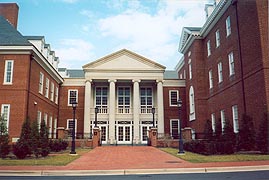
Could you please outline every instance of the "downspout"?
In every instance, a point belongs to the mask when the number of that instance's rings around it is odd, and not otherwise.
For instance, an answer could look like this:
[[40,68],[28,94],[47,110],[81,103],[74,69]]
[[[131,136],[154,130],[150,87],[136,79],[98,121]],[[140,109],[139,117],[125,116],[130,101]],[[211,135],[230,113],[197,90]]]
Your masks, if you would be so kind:
[[30,93],[30,89],[31,79],[31,75],[32,61],[34,57],[34,55],[32,54],[30,54],[30,63],[29,67],[28,82],[28,87],[27,92],[28,90],[27,95],[27,105],[26,114],[26,118],[29,118],[29,105],[30,101],[29,103],[30,99],[29,101]]
[[241,72],[242,89],[243,97],[243,114],[247,113],[246,112],[246,99],[245,90],[244,75],[243,66],[241,45],[240,30],[238,18],[238,8],[237,6],[238,0],[233,0],[232,3],[233,6],[235,6],[236,14],[236,22],[237,28],[238,44],[239,56]]

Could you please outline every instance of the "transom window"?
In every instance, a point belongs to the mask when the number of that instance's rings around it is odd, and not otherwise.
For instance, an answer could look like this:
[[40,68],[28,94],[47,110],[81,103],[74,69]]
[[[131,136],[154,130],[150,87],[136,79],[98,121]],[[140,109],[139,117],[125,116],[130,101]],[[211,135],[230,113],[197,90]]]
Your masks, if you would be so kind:
[[95,95],[96,99],[95,101],[96,107],[100,108],[99,109],[99,113],[107,113],[108,99],[108,88],[106,87],[96,87],[96,91],[95,93],[96,97]]
[[177,102],[179,97],[179,93],[178,90],[170,90],[169,92],[170,106],[177,106]]
[[119,87],[118,90],[118,113],[130,113],[130,87]]
[[6,60],[5,63],[5,67],[4,80],[4,84],[12,84],[13,76],[13,67],[14,61],[12,60]]
[[144,87],[140,89],[140,95],[141,109],[141,113],[151,113],[153,105],[153,95],[152,88],[150,87]]
[[68,90],[68,106],[69,106],[73,105],[71,104],[75,102],[78,103],[78,90]]

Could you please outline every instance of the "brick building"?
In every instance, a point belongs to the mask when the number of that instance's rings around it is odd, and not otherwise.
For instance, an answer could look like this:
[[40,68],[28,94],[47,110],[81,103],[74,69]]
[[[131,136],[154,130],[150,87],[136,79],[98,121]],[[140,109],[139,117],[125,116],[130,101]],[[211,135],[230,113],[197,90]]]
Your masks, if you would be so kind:
[[187,123],[199,137],[199,133],[203,132],[206,119],[211,120],[213,132],[216,127],[216,123],[220,123],[223,129],[225,122],[229,121],[233,125],[236,134],[240,128],[241,117],[243,113],[253,117],[256,129],[259,128],[260,122],[264,113],[269,111],[269,96],[268,92],[269,88],[268,83],[269,72],[268,47],[268,0],[224,0],[216,2],[212,5],[206,5],[207,19],[203,27],[187,27],[183,28],[179,47],[179,51],[185,55],[177,66],[180,79],[186,79],[187,111]]
[[149,128],[153,126],[153,115],[159,136],[167,135],[177,139],[180,126],[177,102],[180,97],[183,103],[180,116],[181,122],[181,128],[193,130],[193,138],[200,138],[207,119],[211,120],[213,130],[215,130],[217,121],[223,126],[229,120],[233,127],[236,134],[240,128],[241,116],[244,112],[253,117],[256,129],[258,129],[263,113],[269,111],[269,81],[268,40],[268,0],[216,0],[214,5],[206,5],[206,15],[207,19],[203,27],[183,27],[179,50],[184,55],[177,65],[175,71],[169,71],[163,66],[145,57],[125,49],[113,53],[84,65],[80,70],[58,68],[59,59],[47,44],[43,36],[24,36],[17,31],[18,6],[12,3],[0,4],[0,83],[0,103],[1,113],[7,122],[8,130],[13,142],[19,137],[22,123],[28,117],[39,122],[44,118],[49,128],[50,138],[57,138],[57,129],[69,129],[73,118],[71,102],[75,101],[79,104],[76,109],[76,138],[91,138],[92,130],[95,119],[95,108],[98,107],[97,124],[101,130],[101,139],[103,144],[146,144]]

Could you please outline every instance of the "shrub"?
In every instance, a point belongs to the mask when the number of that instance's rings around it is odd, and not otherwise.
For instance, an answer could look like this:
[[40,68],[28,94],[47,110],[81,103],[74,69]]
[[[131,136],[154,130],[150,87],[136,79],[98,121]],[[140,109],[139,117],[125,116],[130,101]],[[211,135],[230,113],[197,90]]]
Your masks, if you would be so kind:
[[255,149],[255,132],[253,123],[253,119],[249,116],[245,114],[243,114],[242,119],[242,124],[240,129],[239,130],[239,134],[238,149],[246,151],[253,150]]
[[44,119],[41,123],[40,130],[40,144],[41,152],[40,152],[42,157],[46,157],[49,153],[50,152],[49,143],[48,134],[48,130],[46,126]]
[[31,155],[32,154],[31,147],[31,128],[29,119],[27,118],[25,122],[23,124],[21,132],[20,138],[17,143],[13,146],[13,152],[16,157],[20,159],[24,159],[27,155]]
[[66,149],[68,146],[68,142],[65,141],[61,139],[56,139],[58,140],[50,140],[49,143],[50,150],[54,152],[58,152],[63,150],[67,150]]
[[38,125],[36,121],[35,120],[32,124],[31,131],[31,149],[36,158],[38,158],[38,157],[40,153],[40,137],[39,132]]
[[269,111],[268,113],[264,113],[263,118],[261,121],[259,128],[258,136],[257,137],[257,146],[258,150],[260,150],[263,154],[268,153],[268,137],[269,139],[268,135],[269,115]]
[[3,117],[1,115],[0,117],[0,157],[3,158],[4,158],[9,154],[10,150],[9,141],[9,137],[7,129],[6,123]]

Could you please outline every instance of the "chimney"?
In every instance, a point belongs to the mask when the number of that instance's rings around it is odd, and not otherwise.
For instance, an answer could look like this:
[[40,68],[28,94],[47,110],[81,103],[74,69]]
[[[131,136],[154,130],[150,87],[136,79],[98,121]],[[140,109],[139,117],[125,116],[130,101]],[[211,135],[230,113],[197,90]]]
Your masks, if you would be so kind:
[[0,3],[0,15],[7,19],[10,23],[10,24],[14,26],[15,29],[17,29],[18,15],[19,8],[17,4],[15,3]]
[[211,15],[214,10],[215,6],[212,4],[206,4],[205,6],[205,10],[204,8],[206,15],[206,19]]

